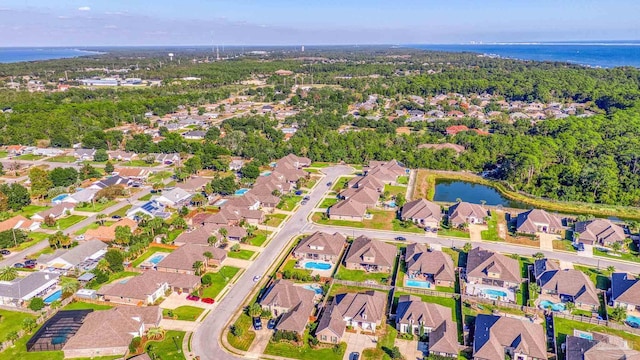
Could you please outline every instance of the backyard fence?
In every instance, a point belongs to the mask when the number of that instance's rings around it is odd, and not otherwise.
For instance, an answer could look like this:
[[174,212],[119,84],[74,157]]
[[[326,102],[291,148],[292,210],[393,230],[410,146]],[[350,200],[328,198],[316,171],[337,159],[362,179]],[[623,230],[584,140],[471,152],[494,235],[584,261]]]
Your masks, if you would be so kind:
[[444,292],[426,289],[419,288],[401,287],[396,287],[396,291],[414,294],[431,296],[449,298],[456,299],[460,298],[460,294],[448,292]]
[[543,311],[535,307],[531,307],[512,303],[495,300],[474,296],[465,295],[461,296],[462,301],[467,301],[479,303],[501,307],[506,308],[518,310],[527,313],[542,313]]
[[378,283],[368,282],[361,282],[342,280],[334,279],[333,282],[335,284],[350,286],[361,287],[370,288],[379,290],[388,291],[392,289],[392,286],[379,284]]
[[601,326],[608,327],[612,329],[623,331],[635,334],[640,336],[640,329],[635,328],[614,322],[605,320],[598,320],[600,319],[584,316],[567,314],[554,312],[552,316],[559,318],[576,321],[589,324]]

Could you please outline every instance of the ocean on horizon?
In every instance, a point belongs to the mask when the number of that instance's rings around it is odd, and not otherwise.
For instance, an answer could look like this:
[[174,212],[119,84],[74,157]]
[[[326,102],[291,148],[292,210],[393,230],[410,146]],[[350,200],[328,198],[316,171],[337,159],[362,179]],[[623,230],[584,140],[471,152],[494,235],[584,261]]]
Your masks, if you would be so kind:
[[445,45],[427,44],[407,45],[409,47],[427,50],[450,52],[472,52],[486,55],[520,60],[553,61],[566,62],[584,66],[608,68],[623,66],[640,67],[640,41],[618,41],[616,42],[576,42],[564,43],[560,42],[550,43],[499,43],[477,44],[453,44]]
[[11,63],[31,61],[37,61],[57,59],[68,58],[72,58],[89,55],[101,54],[101,52],[81,50],[74,48],[60,48],[38,47],[29,48],[25,47],[26,48],[0,48],[0,63]]

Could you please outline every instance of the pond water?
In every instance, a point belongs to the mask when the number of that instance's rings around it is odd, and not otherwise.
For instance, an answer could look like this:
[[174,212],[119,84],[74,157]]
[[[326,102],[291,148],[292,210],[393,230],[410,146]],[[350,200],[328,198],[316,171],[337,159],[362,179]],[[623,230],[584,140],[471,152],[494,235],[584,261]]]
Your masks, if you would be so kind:
[[481,204],[484,199],[486,205],[490,205],[494,206],[499,205],[510,208],[528,209],[532,206],[516,201],[510,200],[504,197],[495,189],[485,185],[475,184],[470,182],[455,180],[441,180],[436,182],[434,201],[447,202],[456,202],[458,198],[466,202]]

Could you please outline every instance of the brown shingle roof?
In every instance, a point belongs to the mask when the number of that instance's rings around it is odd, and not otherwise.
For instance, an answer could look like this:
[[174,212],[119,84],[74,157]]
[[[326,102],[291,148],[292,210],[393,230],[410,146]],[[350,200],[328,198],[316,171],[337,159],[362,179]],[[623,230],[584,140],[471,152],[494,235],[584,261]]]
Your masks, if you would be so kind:
[[309,254],[325,254],[337,256],[340,254],[344,246],[346,238],[341,234],[337,232],[333,234],[330,234],[322,232],[316,232],[313,234],[303,239],[295,248],[294,253]]
[[599,242],[610,243],[623,241],[626,237],[623,228],[606,219],[596,219],[588,221],[575,223],[575,230],[579,235],[579,242],[595,243]]
[[165,283],[171,286],[182,287],[193,287],[199,283],[199,277],[192,275],[170,273],[154,271],[148,271],[136,276],[135,276],[123,282],[116,282],[110,285],[104,287],[98,293],[108,296],[115,296],[143,300],[155,292]]
[[522,281],[519,262],[517,260],[509,258],[501,254],[492,252],[487,250],[483,250],[478,247],[473,249],[468,253],[467,266],[467,277],[482,278],[488,278],[488,274],[489,272],[498,274],[498,279],[513,283],[518,283]]
[[303,332],[309,319],[314,307],[314,302],[315,292],[311,290],[305,289],[299,286],[295,286],[291,281],[280,279],[271,286],[259,304],[265,306],[274,306],[288,309],[287,313],[283,314],[276,326],[277,330],[295,331],[299,333]]
[[560,294],[573,296],[576,302],[597,306],[599,302],[598,296],[594,285],[586,274],[581,271],[572,269],[567,269],[563,270],[550,270],[543,273],[538,280],[541,289],[551,291]]
[[518,232],[527,233],[533,233],[538,232],[538,226],[544,226],[548,227],[547,232],[554,232],[559,231],[562,227],[562,223],[560,218],[554,215],[550,214],[544,210],[536,209],[531,209],[531,210],[518,214],[516,228]]
[[407,267],[407,271],[416,271],[425,274],[432,274],[435,280],[448,281],[455,281],[455,273],[453,261],[450,256],[440,251],[428,251],[424,244],[412,243],[407,246],[405,259]]
[[[366,264],[393,267],[394,265],[397,253],[397,248],[393,245],[370,239],[364,236],[360,236],[353,241],[345,257],[345,263],[349,263]],[[365,258],[373,258],[373,261],[365,261]]]
[[455,204],[449,208],[448,213],[449,220],[451,223],[458,224],[465,223],[467,222],[467,218],[472,217],[479,219],[482,219],[488,216],[488,213],[486,209],[480,205],[466,202],[460,202]]
[[377,323],[381,321],[384,316],[386,300],[385,293],[374,291],[368,291],[364,293],[348,293],[338,294],[333,298],[332,302],[328,305],[319,322],[316,332],[319,332],[328,329],[340,337],[344,332],[346,325],[344,318],[350,318],[354,321],[360,322],[361,321],[372,323]]
[[442,212],[440,206],[432,202],[428,201],[424,199],[419,199],[412,201],[408,202],[402,207],[400,216],[403,220],[412,219],[423,219],[429,221],[434,221],[439,223],[442,219]]
[[329,208],[329,215],[342,216],[362,217],[366,214],[367,205],[359,202],[352,199],[346,199],[348,200],[341,201],[334,205]]
[[543,359],[547,359],[546,340],[543,329],[540,325],[514,318],[496,316],[492,315],[481,314],[476,317],[475,332],[473,346],[473,352],[474,358],[493,360],[503,360],[505,356],[505,348],[512,348],[515,352],[527,355],[534,358]]
[[226,252],[220,248],[209,246],[205,246],[194,244],[187,244],[182,246],[164,258],[158,265],[158,267],[180,270],[193,270],[193,264],[197,261],[207,262],[203,254],[210,251],[213,255],[213,259],[220,261],[220,262],[226,259]]

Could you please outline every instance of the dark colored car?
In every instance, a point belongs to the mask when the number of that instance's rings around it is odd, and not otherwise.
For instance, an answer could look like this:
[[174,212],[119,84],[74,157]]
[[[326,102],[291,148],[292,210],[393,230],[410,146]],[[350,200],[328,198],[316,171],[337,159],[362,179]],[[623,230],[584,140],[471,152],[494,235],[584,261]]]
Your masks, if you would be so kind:
[[357,352],[352,352],[349,357],[350,360],[359,360],[360,354]]
[[306,201],[310,200],[310,196],[306,196],[302,199]]
[[37,263],[37,261],[32,259],[27,259],[29,260],[25,260],[24,264],[28,266],[29,265],[36,265]]
[[112,219],[121,219],[121,216],[119,215],[114,215],[113,214]]
[[404,241],[408,240],[404,237],[400,236],[398,237],[396,237],[395,240],[400,241]]
[[299,195],[298,196],[303,194],[303,191],[301,190],[297,190],[295,193],[295,195]]
[[24,268],[25,266],[25,264],[21,263],[16,263],[12,266],[14,266],[14,268]]
[[4,256],[12,254],[11,253],[11,251],[5,249],[1,249],[3,250],[0,250],[0,254]]
[[214,304],[215,300],[212,298],[202,298],[201,301],[208,304]]
[[193,301],[198,301],[201,299],[197,296],[193,295],[189,295],[185,298],[188,300]]
[[262,329],[262,325],[261,318],[257,317],[254,317],[253,320],[253,326],[255,330],[260,330]]
[[577,251],[585,251],[585,248],[583,243],[577,243],[577,244],[573,246],[575,247]]
[[327,186],[331,186],[332,184],[332,182],[328,182],[327,185]]
[[274,329],[276,325],[276,320],[272,318],[272,319],[269,320],[267,326],[268,329]]

